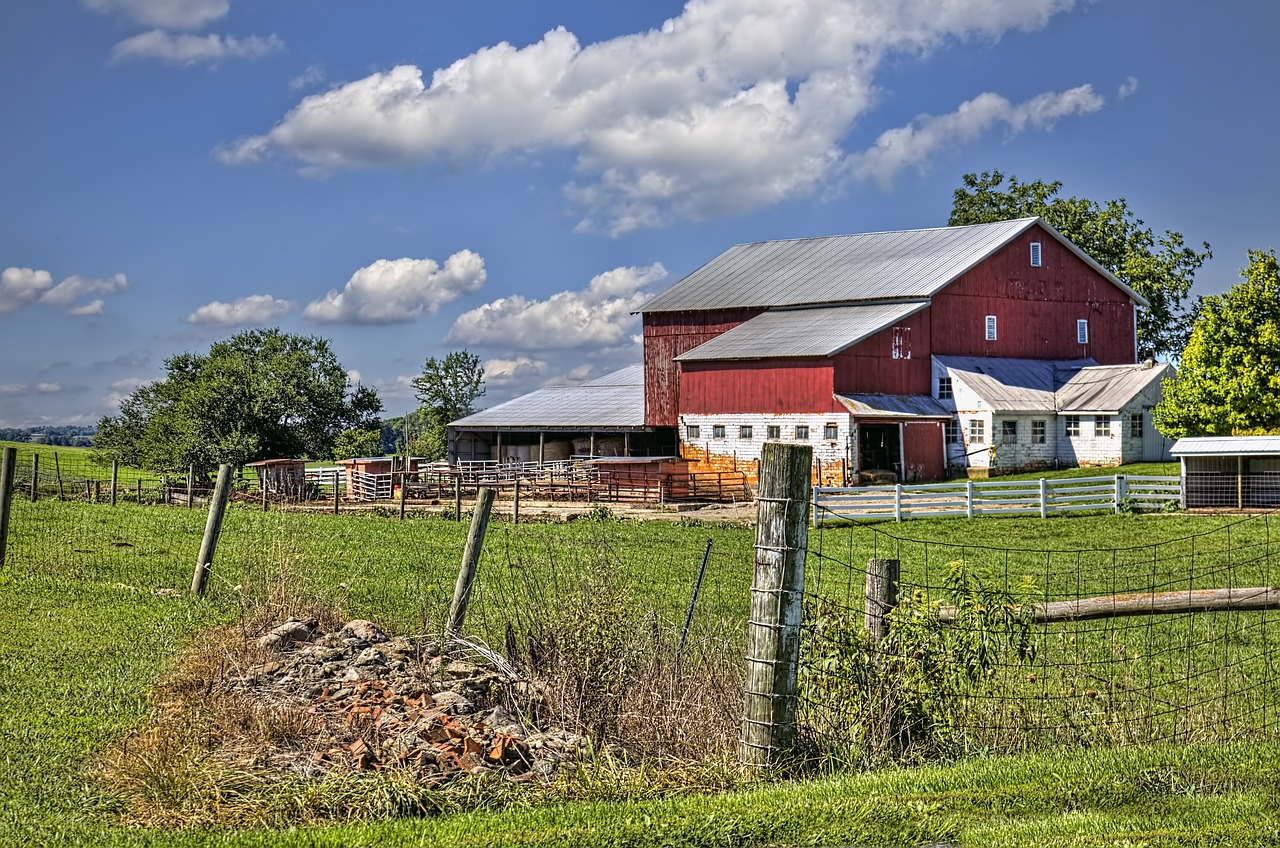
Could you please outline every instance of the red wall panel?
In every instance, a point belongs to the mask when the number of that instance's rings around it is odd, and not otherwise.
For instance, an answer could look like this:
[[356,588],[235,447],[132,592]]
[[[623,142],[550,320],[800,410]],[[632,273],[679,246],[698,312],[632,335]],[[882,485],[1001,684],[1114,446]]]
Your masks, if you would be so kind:
[[678,422],[680,387],[680,372],[674,358],[743,323],[763,311],[759,309],[737,309],[694,312],[675,312],[647,313],[642,316],[643,325],[645,403],[645,424],[652,426],[676,426]]
[[903,453],[907,468],[903,470],[905,478],[909,480],[922,481],[936,481],[946,479],[944,432],[944,424],[940,421],[930,421],[905,421],[903,431]]
[[681,371],[679,391],[679,412],[702,414],[748,413],[767,414],[835,412],[842,411],[833,398],[833,371],[830,359],[775,359],[746,361],[685,363]]
[[844,394],[864,393],[873,394],[929,394],[931,390],[931,323],[928,308],[836,355],[833,359],[835,372],[834,383],[835,391]]

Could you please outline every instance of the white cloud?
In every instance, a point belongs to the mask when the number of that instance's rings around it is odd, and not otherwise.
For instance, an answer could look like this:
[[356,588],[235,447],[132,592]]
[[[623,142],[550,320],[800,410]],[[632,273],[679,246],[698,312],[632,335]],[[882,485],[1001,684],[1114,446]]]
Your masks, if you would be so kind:
[[432,259],[379,260],[355,272],[341,291],[332,290],[324,297],[309,304],[304,311],[304,318],[321,323],[400,323],[413,321],[420,313],[433,314],[444,304],[480,290],[486,278],[483,257],[469,250],[462,250],[449,257],[442,266]]
[[128,38],[116,44],[112,52],[112,61],[155,59],[179,65],[190,65],[200,62],[210,62],[231,58],[257,58],[283,49],[283,43],[276,35],[237,37],[212,33],[204,35],[178,34],[157,30],[152,30]]
[[531,300],[519,295],[504,297],[469,311],[458,317],[446,338],[446,342],[495,346],[510,350],[547,350],[614,346],[627,341],[638,319],[633,314],[650,296],[645,287],[666,277],[667,272],[659,262],[645,268],[620,267],[596,276],[584,290],[560,292],[543,301]]
[[24,384],[0,384],[0,397],[20,397],[29,394],[29,388]]
[[886,184],[905,166],[925,166],[936,152],[975,138],[997,124],[1003,124],[1011,136],[1029,129],[1050,129],[1059,118],[1094,112],[1102,107],[1103,101],[1088,84],[1064,92],[1042,94],[1016,105],[996,93],[984,93],[962,104],[955,112],[940,116],[922,116],[911,124],[882,133],[870,149],[848,159],[847,164],[852,173],[863,179],[872,178]]
[[893,3],[858,0],[689,0],[681,14],[656,29],[582,46],[573,34],[559,28],[523,48],[500,42],[427,74],[416,66],[399,66],[304,98],[269,131],[220,147],[215,155],[226,164],[254,163],[275,152],[299,160],[308,171],[441,160],[498,159],[547,149],[576,152],[578,176],[565,192],[585,212],[579,227],[617,233],[658,225],[674,217],[695,219],[813,195],[847,171],[841,140],[874,103],[878,68],[888,56],[918,56],[959,38],[993,41],[1011,29],[1035,29],[1074,4],[1074,0],[903,0]]
[[277,299],[270,295],[253,295],[230,302],[215,301],[198,308],[186,318],[187,323],[226,326],[248,326],[269,324],[278,320],[294,308],[295,304],[290,301]]
[[0,314],[14,311],[36,300],[45,292],[53,286],[52,277],[47,271],[16,267],[9,267],[0,272]]
[[198,29],[209,23],[225,16],[230,9],[230,0],[83,0],[85,6],[94,11],[106,14],[119,14],[140,25],[176,29]]
[[1117,94],[1118,98],[1122,100],[1127,98],[1137,92],[1139,88],[1139,80],[1133,76],[1129,76],[1123,84],[1119,88]]
[[110,386],[111,391],[103,398],[103,404],[112,408],[117,408],[132,394],[138,389],[154,381],[137,377],[123,379],[113,382]]
[[61,384],[54,382],[49,382],[45,383],[40,383],[35,386],[36,392],[40,394],[53,394],[61,392],[62,388]]
[[289,84],[289,88],[295,91],[314,86],[324,81],[325,74],[322,68],[318,65],[311,65],[305,69],[302,73],[290,80]]
[[10,267],[0,273],[0,314],[12,311],[35,302],[58,307],[65,307],[69,315],[102,315],[104,303],[99,299],[80,305],[75,305],[76,300],[90,294],[116,294],[129,288],[125,275],[119,274],[103,279],[98,279],[73,275],[54,286],[50,272],[28,268]]
[[518,356],[510,359],[496,358],[486,360],[483,364],[484,378],[487,385],[497,386],[534,380],[547,374],[549,366],[545,360],[535,359],[524,356]]

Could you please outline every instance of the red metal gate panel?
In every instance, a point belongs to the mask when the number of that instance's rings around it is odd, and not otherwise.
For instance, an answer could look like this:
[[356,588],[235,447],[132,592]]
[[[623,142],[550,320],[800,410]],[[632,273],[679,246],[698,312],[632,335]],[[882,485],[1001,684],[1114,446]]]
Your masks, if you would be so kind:
[[916,482],[937,481],[945,479],[946,473],[944,450],[944,426],[941,420],[930,420],[926,421],[904,421],[903,434],[904,441],[903,450],[905,465],[903,476],[904,482]]

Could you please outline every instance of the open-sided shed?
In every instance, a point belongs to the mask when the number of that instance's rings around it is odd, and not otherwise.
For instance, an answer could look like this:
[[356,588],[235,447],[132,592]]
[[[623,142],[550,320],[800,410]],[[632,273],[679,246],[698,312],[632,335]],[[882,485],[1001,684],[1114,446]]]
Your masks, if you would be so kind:
[[1181,462],[1184,481],[1184,506],[1188,508],[1221,507],[1242,509],[1251,508],[1270,508],[1280,505],[1280,436],[1215,436],[1211,437],[1189,437],[1177,440],[1170,452]]

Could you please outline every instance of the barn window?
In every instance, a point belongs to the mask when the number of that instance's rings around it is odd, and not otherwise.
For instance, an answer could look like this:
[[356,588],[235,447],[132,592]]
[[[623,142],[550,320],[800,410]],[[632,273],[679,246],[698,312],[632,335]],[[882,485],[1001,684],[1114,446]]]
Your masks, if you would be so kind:
[[1042,247],[1040,242],[1030,242],[1030,265],[1033,267],[1041,267],[1042,263]]
[[1111,436],[1111,422],[1109,416],[1100,416],[1095,416],[1094,425],[1094,435],[1097,437],[1107,437]]
[[778,425],[767,425],[766,430],[766,438],[770,440],[776,440],[781,439],[781,427]]
[[717,424],[712,426],[712,438],[721,439],[725,438],[726,433],[725,430],[725,426],[721,424]]
[[958,444],[960,441],[960,429],[958,419],[952,418],[945,422],[944,426],[945,440],[947,444]]
[[1087,344],[1089,340],[1089,325],[1087,319],[1078,319],[1076,323],[1077,335],[1077,344]]
[[1006,420],[1001,422],[1001,444],[1017,444],[1017,421]]
[[795,439],[799,441],[805,441],[809,440],[809,427],[806,425],[796,425],[794,433]]
[[1081,434],[1080,421],[1080,416],[1076,415],[1065,416],[1065,434],[1068,436],[1078,436]]
[[1143,413],[1130,413],[1130,436],[1136,438],[1141,438],[1144,434],[1144,430]]
[[893,327],[892,332],[891,359],[907,360],[911,359],[910,327]]
[[985,319],[985,338],[988,342],[997,340],[997,317],[994,315],[987,315]]
[[826,423],[824,426],[824,434],[823,438],[826,440],[835,440],[839,438],[839,429],[837,424],[833,423]]
[[686,430],[686,437],[690,440],[695,440],[700,438],[700,425],[687,425]]
[[952,378],[948,376],[938,378],[937,398],[941,399],[952,399],[953,395]]
[[985,422],[980,419],[971,419],[969,423],[969,440],[971,444],[985,444]]
[[739,439],[744,440],[751,440],[753,437],[753,429],[751,425],[740,425],[739,430]]
[[1045,444],[1046,440],[1046,422],[1042,420],[1033,420],[1031,423],[1031,442],[1034,444]]

